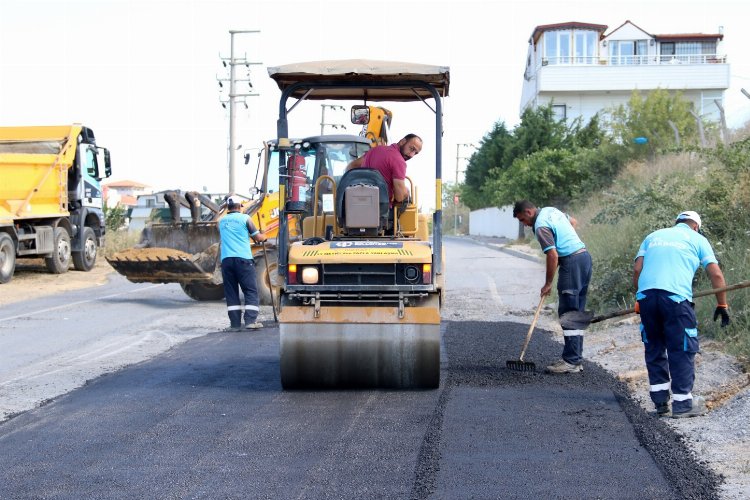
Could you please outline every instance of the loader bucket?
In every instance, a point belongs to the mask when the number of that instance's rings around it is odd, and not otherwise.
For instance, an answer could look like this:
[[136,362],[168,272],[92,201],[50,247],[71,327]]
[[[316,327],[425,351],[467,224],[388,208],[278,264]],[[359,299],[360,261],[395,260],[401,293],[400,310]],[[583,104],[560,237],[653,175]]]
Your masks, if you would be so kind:
[[138,246],[115,254],[107,260],[114,269],[132,282],[151,282],[158,283],[211,281],[216,269],[219,249],[219,235],[216,222],[186,222],[171,224],[154,224],[145,230]]

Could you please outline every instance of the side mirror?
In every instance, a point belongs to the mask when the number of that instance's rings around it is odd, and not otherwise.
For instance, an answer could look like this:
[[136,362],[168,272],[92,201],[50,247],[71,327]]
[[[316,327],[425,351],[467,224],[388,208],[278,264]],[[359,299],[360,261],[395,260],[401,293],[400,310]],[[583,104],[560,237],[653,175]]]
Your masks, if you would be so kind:
[[110,177],[112,172],[111,167],[111,161],[110,154],[109,150],[105,148],[104,151],[105,174],[105,177]]
[[351,107],[351,123],[358,125],[367,125],[370,120],[370,110],[369,106],[365,105],[355,105]]

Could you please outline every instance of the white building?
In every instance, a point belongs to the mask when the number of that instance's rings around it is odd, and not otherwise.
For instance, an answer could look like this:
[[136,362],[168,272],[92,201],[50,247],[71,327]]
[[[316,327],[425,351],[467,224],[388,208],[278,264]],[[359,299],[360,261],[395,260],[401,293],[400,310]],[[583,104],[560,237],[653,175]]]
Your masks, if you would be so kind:
[[606,25],[572,22],[537,26],[530,37],[521,100],[521,112],[552,103],[556,115],[569,121],[581,116],[584,124],[599,111],[628,102],[634,89],[646,92],[659,88],[682,92],[683,97],[693,102],[695,112],[712,121],[719,121],[720,113],[716,101],[723,107],[724,92],[730,85],[730,68],[725,55],[721,53],[722,29],[716,34],[691,33],[681,34],[650,34],[628,20],[608,34]]

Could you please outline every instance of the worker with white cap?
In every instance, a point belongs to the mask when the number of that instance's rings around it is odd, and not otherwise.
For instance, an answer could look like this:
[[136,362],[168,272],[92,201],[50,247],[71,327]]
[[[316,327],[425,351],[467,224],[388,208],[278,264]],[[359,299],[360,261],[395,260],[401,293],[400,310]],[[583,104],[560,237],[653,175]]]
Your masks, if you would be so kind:
[[[725,288],[725,280],[709,241],[699,232],[702,223],[699,215],[693,211],[684,211],[677,216],[673,227],[657,230],[646,237],[639,248],[634,265],[634,283],[637,288],[636,309],[641,314],[641,331],[650,386],[650,395],[659,416],[671,416],[675,418],[698,416],[707,413],[703,397],[692,395],[695,374],[694,369],[694,358],[699,349],[697,322],[692,301],[692,282],[698,267],[704,267],[714,288]],[[726,327],[730,323],[725,292],[718,292],[714,320],[721,318],[721,326]],[[673,402],[670,409],[670,390]]]

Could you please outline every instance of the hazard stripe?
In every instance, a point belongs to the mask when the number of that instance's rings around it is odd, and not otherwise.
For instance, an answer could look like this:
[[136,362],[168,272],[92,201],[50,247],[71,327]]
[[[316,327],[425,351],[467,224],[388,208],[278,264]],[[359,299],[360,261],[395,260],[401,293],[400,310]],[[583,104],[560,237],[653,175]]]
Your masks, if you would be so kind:
[[670,382],[666,382],[666,383],[650,385],[650,392],[658,392],[668,390],[672,387]]
[[568,336],[583,336],[584,332],[584,330],[567,330],[563,329],[563,335],[567,337]]
[[681,401],[692,400],[693,398],[692,393],[687,393],[689,394],[673,394],[673,397],[672,395],[674,401]]

